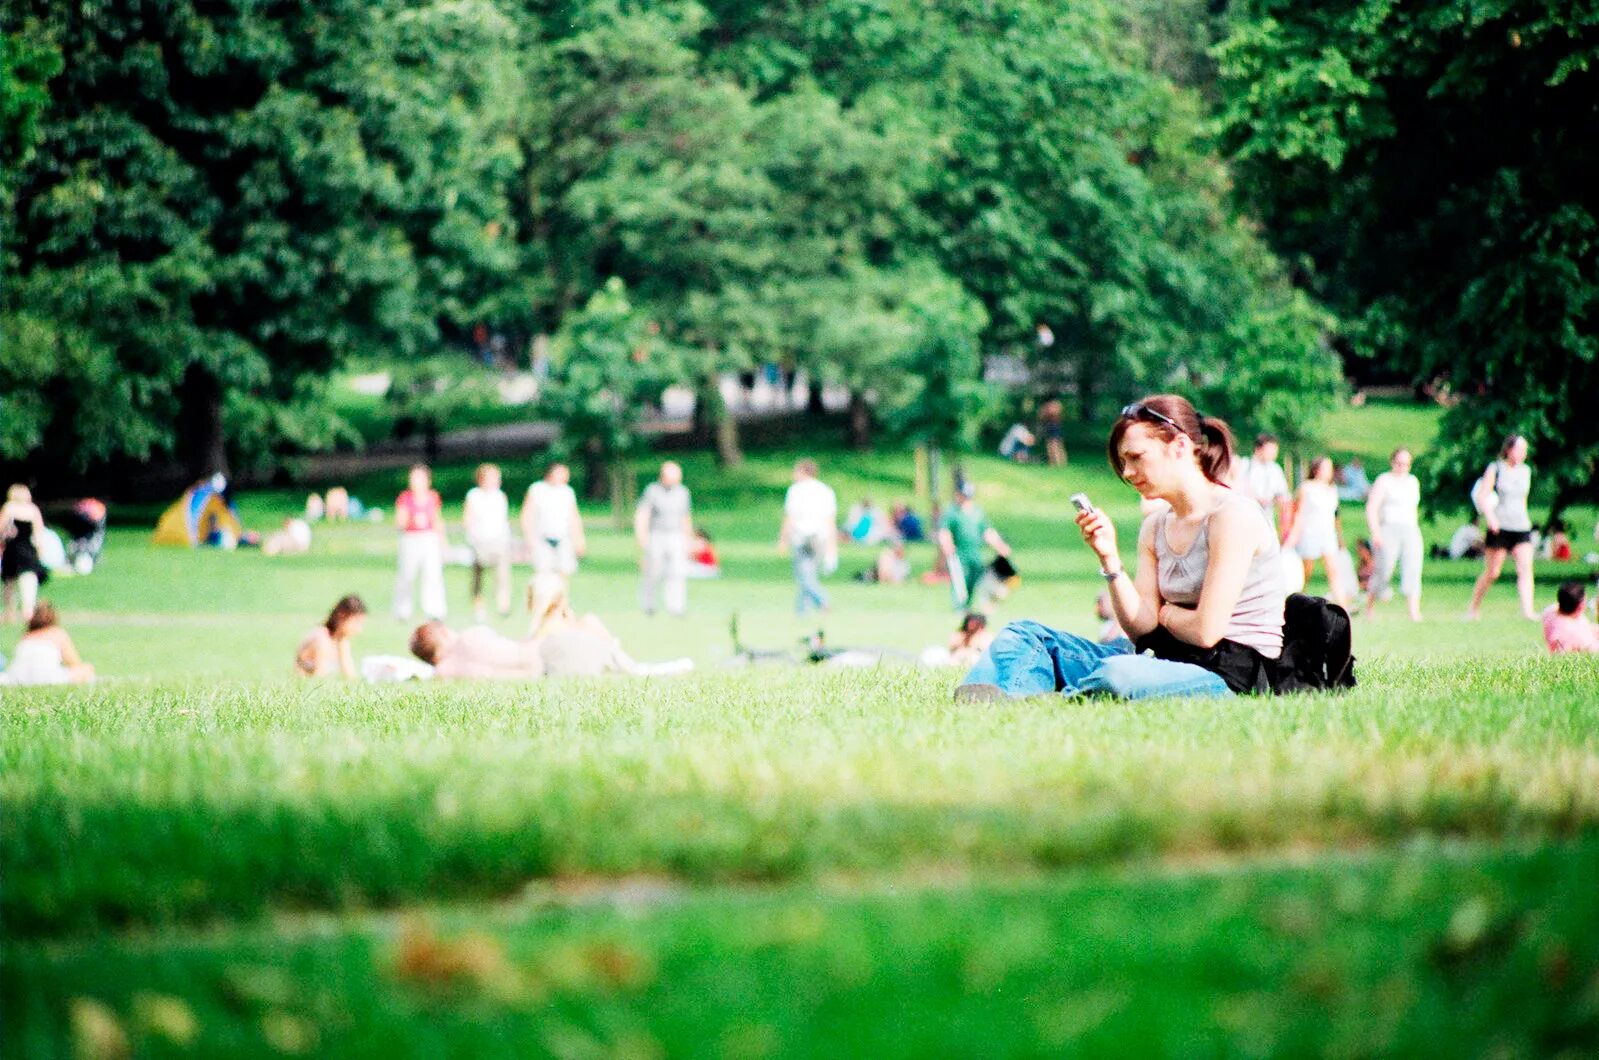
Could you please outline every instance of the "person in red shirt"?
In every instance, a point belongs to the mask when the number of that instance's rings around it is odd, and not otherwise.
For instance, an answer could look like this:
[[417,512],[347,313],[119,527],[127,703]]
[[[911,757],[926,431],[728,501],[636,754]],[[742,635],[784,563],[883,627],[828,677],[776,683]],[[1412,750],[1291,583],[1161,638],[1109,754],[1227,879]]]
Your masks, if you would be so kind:
[[421,610],[426,617],[437,620],[446,616],[443,564],[446,540],[440,495],[432,489],[430,469],[420,463],[411,468],[408,481],[409,488],[400,494],[395,503],[395,517],[400,533],[398,556],[399,567],[394,596],[394,614],[400,621],[409,621],[413,614],[413,593],[420,583]]
[[1543,611],[1542,620],[1546,643],[1551,653],[1586,652],[1599,652],[1599,633],[1585,615],[1586,593],[1583,582],[1569,581],[1560,586],[1557,593],[1557,603]]

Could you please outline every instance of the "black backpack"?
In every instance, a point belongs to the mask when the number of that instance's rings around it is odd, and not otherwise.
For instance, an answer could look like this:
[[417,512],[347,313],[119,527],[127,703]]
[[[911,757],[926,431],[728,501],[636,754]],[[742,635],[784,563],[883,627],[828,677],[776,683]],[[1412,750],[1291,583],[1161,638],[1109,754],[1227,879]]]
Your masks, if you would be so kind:
[[1284,641],[1282,654],[1275,664],[1272,682],[1273,690],[1279,693],[1347,688],[1356,686],[1350,615],[1345,609],[1322,598],[1296,593],[1287,597],[1285,605]]

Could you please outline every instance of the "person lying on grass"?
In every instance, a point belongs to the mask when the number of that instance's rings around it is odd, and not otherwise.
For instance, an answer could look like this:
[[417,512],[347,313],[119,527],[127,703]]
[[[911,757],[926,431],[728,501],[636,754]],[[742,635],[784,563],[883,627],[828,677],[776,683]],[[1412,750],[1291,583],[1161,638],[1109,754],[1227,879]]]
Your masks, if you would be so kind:
[[[1117,621],[1130,638],[1102,644],[1028,620],[1008,624],[956,690],[956,699],[976,700],[1058,693],[1106,692],[1129,700],[1158,696],[1224,696],[1265,686],[1271,662],[1282,654],[1286,594],[1277,538],[1257,502],[1226,486],[1233,457],[1232,433],[1224,421],[1200,415],[1184,397],[1161,394],[1124,407],[1112,429],[1107,446],[1112,469],[1145,499],[1165,501],[1143,519],[1132,571],[1123,565],[1113,524],[1103,512],[1090,506],[1076,517],[1083,538],[1099,559]],[[1156,654],[1138,654],[1133,641]]]
[[341,676],[346,679],[356,679],[357,672],[352,653],[352,639],[364,629],[367,609],[361,597],[352,594],[342,598],[334,605],[325,622],[308,633],[296,650],[295,671],[299,676],[315,678]]
[[535,624],[529,638],[518,640],[506,637],[484,625],[474,626],[457,633],[436,620],[417,627],[410,640],[411,654],[434,667],[436,679],[482,679],[529,680],[545,676],[597,676],[605,674],[658,675],[685,672],[693,666],[689,659],[654,665],[635,662],[622,648],[618,639],[593,615],[578,616],[569,605],[565,577],[552,571],[536,574],[531,584]]
[[691,660],[685,658],[662,664],[643,664],[630,657],[618,640],[593,613],[579,616],[571,606],[567,579],[548,573],[534,575],[532,586],[532,640],[539,645],[548,676],[594,676],[610,673],[641,675],[659,675],[685,672],[693,667]]

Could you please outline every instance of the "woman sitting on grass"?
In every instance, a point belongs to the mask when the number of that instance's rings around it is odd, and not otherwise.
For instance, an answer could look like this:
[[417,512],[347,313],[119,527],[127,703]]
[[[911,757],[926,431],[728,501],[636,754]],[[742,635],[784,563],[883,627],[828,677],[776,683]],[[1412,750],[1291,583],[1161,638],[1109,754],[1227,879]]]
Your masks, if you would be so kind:
[[307,634],[298,647],[295,659],[295,672],[301,676],[315,678],[340,676],[352,680],[358,675],[353,661],[351,640],[364,629],[367,611],[364,601],[358,595],[347,595],[337,602],[324,623]]
[[40,600],[35,606],[25,634],[18,643],[11,664],[5,672],[6,681],[15,685],[52,685],[85,683],[95,680],[94,668],[80,657],[71,638],[59,624],[57,613],[52,605]]
[[1108,452],[1112,468],[1145,499],[1166,501],[1144,519],[1138,541],[1135,574],[1123,566],[1112,521],[1097,508],[1076,517],[1085,542],[1099,557],[1117,621],[1130,638],[1159,657],[1138,654],[1126,639],[1104,644],[1025,620],[1008,625],[957,689],[955,698],[977,700],[1059,693],[1105,692],[1128,699],[1162,696],[1221,696],[1266,687],[1270,661],[1282,653],[1285,595],[1277,538],[1258,504],[1225,485],[1233,457],[1232,434],[1224,421],[1202,416],[1181,396],[1161,395],[1124,407],[1109,436]]

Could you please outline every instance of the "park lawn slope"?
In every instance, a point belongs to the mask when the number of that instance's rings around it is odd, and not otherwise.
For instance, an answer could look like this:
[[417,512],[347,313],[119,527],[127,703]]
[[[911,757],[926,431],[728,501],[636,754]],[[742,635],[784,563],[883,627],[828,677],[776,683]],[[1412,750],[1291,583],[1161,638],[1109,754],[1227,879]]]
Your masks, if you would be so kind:
[[402,917],[322,918],[190,935],[21,944],[0,969],[5,1054],[35,1058],[117,1054],[130,1044],[142,1055],[228,1055],[665,1057],[1141,1055],[1358,1056],[1588,1056],[1599,1036],[1599,844],[1594,838],[1530,851],[1419,843],[1397,853],[1179,871],[1094,871],[1041,880],[954,887],[676,890],[642,882],[575,902],[540,889],[507,906],[432,909]]
[[14,938],[253,916],[275,909],[346,910],[512,893],[532,878],[650,873],[694,881],[775,880],[941,867],[969,871],[1035,871],[1144,858],[1306,846],[1367,846],[1434,834],[1534,841],[1591,833],[1599,823],[1599,711],[1591,659],[1452,664],[1379,662],[1365,669],[1366,683],[1351,695],[1138,703],[1050,698],[977,707],[949,702],[953,674],[900,670],[837,672],[774,670],[666,681],[549,682],[528,686],[347,689],[322,686],[186,685],[65,690],[6,701],[0,748],[0,861],[8,867],[0,911]]

